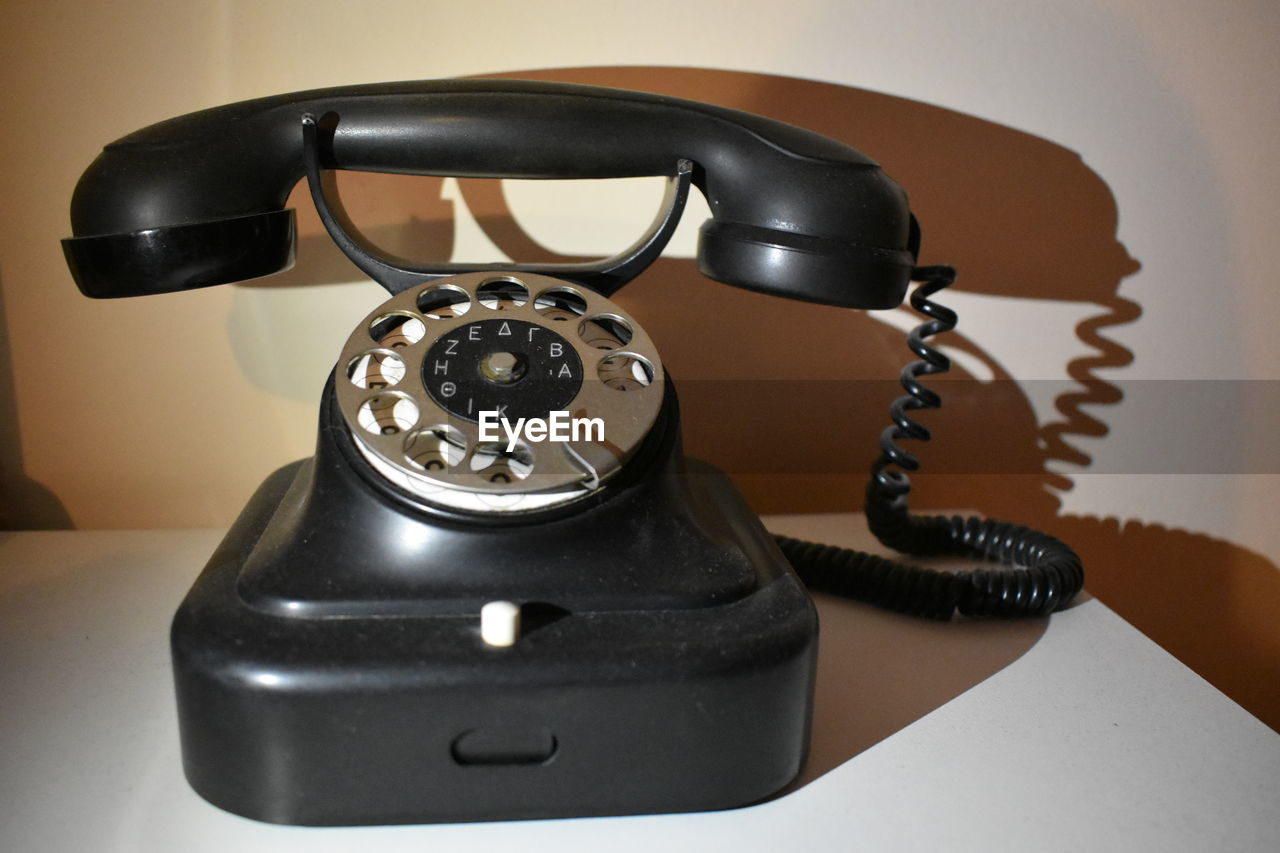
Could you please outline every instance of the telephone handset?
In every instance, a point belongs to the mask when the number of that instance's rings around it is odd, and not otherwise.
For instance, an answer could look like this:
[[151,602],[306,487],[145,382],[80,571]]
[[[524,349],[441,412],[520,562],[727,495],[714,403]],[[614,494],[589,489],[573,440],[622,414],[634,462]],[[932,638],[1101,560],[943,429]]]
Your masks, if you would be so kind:
[[[271,474],[246,507],[176,613],[171,636],[184,765],[190,784],[209,801],[238,814],[286,824],[355,824],[566,816],[721,808],[755,801],[781,788],[798,773],[807,747],[818,624],[805,584],[921,615],[1042,615],[1068,602],[1084,581],[1078,558],[1056,538],[1002,522],[911,515],[906,474],[917,462],[897,441],[929,435],[910,415],[939,401],[918,378],[947,370],[947,360],[925,340],[956,325],[954,315],[928,298],[953,280],[949,267],[914,268],[920,235],[901,190],[866,156],[833,140],[761,117],[675,98],[574,85],[469,79],[331,89],[247,101],[162,122],[108,145],[77,185],[65,253],[80,289],[89,297],[146,296],[280,272],[292,263],[293,219],[283,202],[304,176],[327,231],[355,264],[392,294],[354,328],[323,391],[316,455]],[[698,269],[721,282],[791,298],[848,307],[896,307],[915,276],[912,304],[930,318],[908,340],[920,360],[908,366],[867,492],[867,519],[881,540],[904,553],[969,555],[1015,567],[950,574],[767,534],[723,473],[682,455],[675,388],[642,324],[608,297],[658,257],[693,185],[706,195],[713,218],[700,229]],[[424,265],[378,254],[348,223],[330,183],[333,169],[520,178],[669,177],[663,211],[635,246],[603,262],[568,265]]]
[[707,197],[713,216],[702,228],[698,267],[711,278],[762,292],[849,307],[888,308],[901,303],[915,258],[913,229],[904,194],[872,161],[850,147],[803,129],[736,111],[663,96],[577,85],[491,80],[448,80],[321,90],[254,100],[194,113],[145,128],[108,145],[82,177],[71,202],[74,237],[65,250],[82,292],[97,297],[142,295],[243,280],[284,270],[291,261],[292,219],[284,201],[305,170],[299,123],[305,113],[317,118],[321,164],[327,168],[459,176],[519,178],[603,178],[672,175],[681,159],[693,163],[693,182]]

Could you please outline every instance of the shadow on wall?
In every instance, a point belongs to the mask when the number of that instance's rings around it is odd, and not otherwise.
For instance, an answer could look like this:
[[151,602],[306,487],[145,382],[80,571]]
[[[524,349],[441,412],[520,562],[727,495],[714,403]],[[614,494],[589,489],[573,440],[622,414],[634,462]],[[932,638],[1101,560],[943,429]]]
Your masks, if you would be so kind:
[[3,290],[0,286],[0,413],[8,413],[0,416],[0,530],[63,529],[74,527],[66,509],[56,495],[44,486],[29,478],[25,472],[20,428],[16,414],[17,406],[14,364],[10,347]]
[[[1055,459],[1087,467],[1091,459],[1072,444],[1073,436],[1105,436],[1105,407],[1122,403],[1122,393],[1096,372],[1127,366],[1133,354],[1104,335],[1104,329],[1137,321],[1141,307],[1118,294],[1120,282],[1139,268],[1116,238],[1117,210],[1109,188],[1074,152],[1029,134],[929,105],[843,86],[767,75],[701,69],[632,67],[541,70],[498,75],[639,89],[712,102],[804,126],[852,144],[875,159],[907,190],[924,231],[922,263],[951,263],[961,274],[956,290],[1016,298],[1053,299],[1097,306],[1098,312],[1075,331],[1095,352],[1064,366],[1074,385],[1054,401],[1062,420],[1041,427],[1022,389],[980,344],[954,332],[945,343],[975,358],[995,381],[958,369],[940,383],[947,407],[926,417],[937,438],[924,455],[926,473],[917,477],[915,507],[970,507],[1048,530],[1072,544],[1086,561],[1090,591],[1269,725],[1280,728],[1280,628],[1280,571],[1261,555],[1207,536],[1110,518],[1060,516],[1057,493],[1072,488],[1071,478],[1048,471]],[[708,282],[689,259],[663,258],[617,298],[646,325],[680,387],[686,448],[731,473],[756,509],[765,514],[858,509],[864,476],[906,353],[901,332],[864,313],[785,301]],[[369,237],[394,255],[449,259],[454,233],[452,203],[440,200],[440,179],[343,174],[343,199],[356,222],[373,219]],[[498,181],[459,181],[466,203],[490,239],[511,257],[526,263],[581,260],[554,254],[533,240],[512,216]],[[256,284],[270,287],[347,281],[360,276],[329,241],[303,196],[296,194],[303,236],[297,269]],[[400,212],[410,225],[387,226],[387,210]],[[1020,330],[1031,346],[1036,330]]]

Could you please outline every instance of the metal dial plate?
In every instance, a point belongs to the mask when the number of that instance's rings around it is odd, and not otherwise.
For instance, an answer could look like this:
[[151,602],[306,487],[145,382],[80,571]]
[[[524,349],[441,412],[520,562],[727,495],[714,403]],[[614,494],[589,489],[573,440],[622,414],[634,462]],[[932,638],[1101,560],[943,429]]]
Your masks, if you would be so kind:
[[[571,282],[531,273],[477,272],[444,279],[399,293],[369,314],[353,331],[340,356],[335,384],[338,405],[361,453],[383,477],[433,503],[482,512],[521,511],[553,505],[580,497],[600,487],[634,453],[656,420],[664,394],[664,374],[656,349],[645,331],[612,300]],[[559,409],[574,419],[601,419],[604,440],[581,430],[576,441],[533,441],[523,434],[509,451],[507,433],[498,427],[498,441],[481,441],[478,417],[482,411],[502,411],[513,426],[518,418],[546,418]]]

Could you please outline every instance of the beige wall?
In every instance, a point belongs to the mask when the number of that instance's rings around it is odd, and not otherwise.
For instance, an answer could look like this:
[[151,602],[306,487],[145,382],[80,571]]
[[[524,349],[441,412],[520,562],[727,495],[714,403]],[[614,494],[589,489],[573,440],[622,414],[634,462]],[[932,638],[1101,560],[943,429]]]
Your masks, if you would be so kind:
[[[620,75],[621,83],[716,98],[833,132],[879,158],[935,216],[926,219],[926,259],[961,263],[968,285],[951,302],[963,310],[970,374],[1021,378],[1029,427],[1049,443],[1063,434],[1091,459],[1086,467],[1055,461],[1035,478],[1036,518],[1084,539],[1097,564],[1090,586],[1199,668],[1222,672],[1239,699],[1280,657],[1280,642],[1266,615],[1276,595],[1280,453],[1276,439],[1280,293],[1274,283],[1275,226],[1280,214],[1273,141],[1279,137],[1280,9],[1268,2],[1173,3],[1150,0],[1044,3],[765,2],[644,4],[376,2],[91,2],[5,3],[0,200],[0,527],[224,527],[268,470],[311,451],[318,389],[352,323],[378,301],[378,290],[350,274],[296,274],[282,286],[227,287],[145,300],[92,302],[77,295],[59,254],[73,182],[104,143],[152,121],[223,102],[316,86],[578,66],[687,66],[757,72],[759,77]],[[506,201],[523,228],[554,251],[604,253],[625,242],[648,217],[655,187],[644,182],[594,190],[509,186]],[[420,193],[368,184],[354,191],[365,225],[477,260],[501,257],[460,202],[456,184],[434,182]],[[749,376],[790,363],[786,349],[734,361],[680,342],[692,329],[652,308],[684,375]],[[741,479],[762,510],[838,508],[854,502],[829,479],[777,481]],[[1018,514],[1018,489],[957,476],[937,479],[926,499]],[[832,317],[717,294],[701,310],[739,312],[735,335],[751,331],[750,312],[778,312],[798,329],[814,321],[841,335]],[[1189,595],[1151,586],[1158,567],[1190,555],[1225,580]],[[877,342],[861,375],[890,377],[901,354],[880,322],[858,319],[855,333]],[[1059,410],[1072,380],[1121,388],[1124,403],[1080,408],[1074,420]],[[1248,661],[1242,672],[1226,672],[1230,649],[1205,662],[1196,649],[1220,645],[1224,631]],[[715,456],[716,423],[691,414],[690,445]],[[629,297],[641,317],[664,285],[652,276]],[[848,440],[859,470],[875,437],[870,421]],[[674,259],[691,255],[694,215],[669,252]],[[835,88],[766,82],[771,75],[828,82]],[[443,217],[456,225],[443,243],[430,227]],[[471,188],[464,201],[483,205],[483,190]],[[1106,429],[1090,438],[1087,413]],[[690,279],[687,265],[663,268]],[[397,226],[412,215],[423,228]]]

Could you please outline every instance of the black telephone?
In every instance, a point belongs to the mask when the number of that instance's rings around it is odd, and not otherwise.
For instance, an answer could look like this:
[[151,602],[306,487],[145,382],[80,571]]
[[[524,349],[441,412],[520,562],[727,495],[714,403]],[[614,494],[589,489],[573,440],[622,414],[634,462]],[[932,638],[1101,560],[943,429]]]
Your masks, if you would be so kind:
[[[818,134],[741,112],[658,95],[563,84],[469,79],[355,87],[262,98],[157,123],[107,146],[77,184],[65,254],[81,291],[91,297],[147,296],[279,273],[293,262],[294,220],[284,201],[304,176],[328,232],[359,268],[393,294],[353,331],[323,392],[316,455],[274,472],[248,503],[174,617],[171,640],[186,775],[200,795],[231,812],[273,822],[325,825],[496,819],[713,809],[753,802],[781,788],[799,772],[807,746],[817,633],[817,617],[801,583],[931,617],[1042,615],[1068,602],[1084,583],[1079,559],[1056,538],[1002,522],[910,515],[906,472],[917,463],[896,441],[929,436],[910,413],[939,403],[918,377],[947,370],[947,360],[924,340],[956,325],[954,315],[928,298],[954,279],[949,267],[915,268],[920,234],[901,189],[862,153]],[[931,318],[909,336],[920,361],[908,366],[867,492],[867,518],[883,542],[905,553],[970,555],[1016,567],[954,574],[906,566],[856,552],[769,536],[724,475],[681,454],[676,392],[640,322],[607,298],[657,257],[676,226],[691,184],[705,193],[713,217],[700,228],[698,268],[711,279],[780,296],[845,307],[894,308],[916,278],[912,304]],[[351,227],[330,184],[335,169],[477,177],[593,178],[667,175],[665,208],[634,247],[600,263],[547,266],[418,265],[380,254]]]

